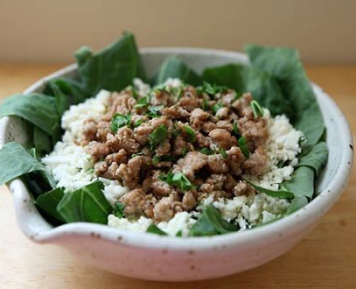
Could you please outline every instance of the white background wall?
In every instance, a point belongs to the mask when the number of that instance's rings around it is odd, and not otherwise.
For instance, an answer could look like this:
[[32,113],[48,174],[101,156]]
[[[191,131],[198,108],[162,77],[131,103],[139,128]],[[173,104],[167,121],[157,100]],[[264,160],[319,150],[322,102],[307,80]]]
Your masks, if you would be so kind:
[[336,63],[347,63],[356,62],[356,0],[259,0],[234,1],[224,0],[146,0],[85,0],[0,0],[0,61],[12,62],[29,61],[45,62],[56,61],[70,61],[74,50],[85,44],[97,49],[116,39],[124,29],[134,31],[140,46],[190,46],[242,50],[244,43],[254,42],[271,45],[292,46],[299,49],[304,60],[311,62]]

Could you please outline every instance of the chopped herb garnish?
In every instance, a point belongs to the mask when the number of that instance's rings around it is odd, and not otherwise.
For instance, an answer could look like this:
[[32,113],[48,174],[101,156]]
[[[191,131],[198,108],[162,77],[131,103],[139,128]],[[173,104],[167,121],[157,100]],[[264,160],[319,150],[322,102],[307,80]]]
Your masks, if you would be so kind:
[[246,158],[249,158],[250,152],[248,148],[246,143],[246,139],[245,138],[241,136],[238,140],[238,144],[242,152]]
[[149,135],[149,143],[150,147],[152,150],[154,149],[166,139],[168,132],[168,130],[166,126],[162,125],[158,127]]
[[141,119],[140,119],[135,122],[134,127],[137,127],[141,125],[144,121]]
[[224,159],[227,159],[228,156],[225,150],[224,149],[220,149],[220,153]]
[[131,125],[131,114],[123,115],[118,113],[116,114],[115,114],[112,120],[110,127],[111,131],[116,133],[118,129],[126,125],[129,126]]
[[149,100],[147,95],[146,97],[141,98],[136,102],[138,103],[134,105],[134,108],[141,108],[145,107],[149,104]]
[[255,118],[262,117],[264,113],[263,109],[260,105],[256,100],[253,100],[250,105],[251,108]]
[[191,127],[187,126],[183,126],[183,130],[186,134],[186,140],[191,143],[195,142],[196,141],[196,137],[195,132]]
[[167,234],[156,226],[157,225],[152,224],[147,228],[146,232],[151,233],[162,236],[166,236]]
[[228,87],[214,84],[209,84],[211,83],[204,82],[202,86],[197,87],[196,90],[198,95],[202,95],[204,93],[208,94],[210,96],[215,96],[216,94],[224,92],[228,90]]
[[235,121],[233,124],[233,129],[232,131],[235,136],[239,138],[240,136],[238,125],[237,121],[236,123]]
[[137,92],[133,86],[129,86],[128,89],[131,93],[133,98],[137,99],[138,95]]
[[166,161],[171,162],[175,161],[175,157],[169,155],[165,155],[163,156],[159,156],[161,157],[155,156],[154,156],[152,160],[154,165],[155,164],[156,164],[160,162]]
[[131,155],[131,158],[135,158],[134,157],[143,155],[143,152],[137,152],[139,153],[135,153]]
[[217,103],[211,107],[211,108],[214,113],[218,113],[217,112],[219,109],[224,107],[223,104],[218,102],[219,103]]
[[210,109],[210,105],[208,100],[204,99],[203,100],[202,109],[205,111]]
[[181,155],[184,156],[187,154],[188,150],[185,146],[182,150]]
[[86,173],[90,174],[94,173],[94,168],[90,168],[86,170]]
[[159,117],[161,114],[161,112],[164,107],[163,105],[158,105],[160,106],[152,106],[148,107],[148,111],[149,111],[146,115],[152,118]]
[[159,176],[159,179],[175,187],[176,187],[182,191],[187,191],[193,188],[193,186],[189,180],[183,173],[179,172],[175,173],[169,172],[166,176],[162,175]]
[[125,217],[124,208],[125,210],[125,205],[123,203],[117,202],[114,204],[113,213],[116,217],[121,218]]
[[203,148],[199,151],[202,153],[207,155],[211,155],[215,153],[211,150],[207,148]]

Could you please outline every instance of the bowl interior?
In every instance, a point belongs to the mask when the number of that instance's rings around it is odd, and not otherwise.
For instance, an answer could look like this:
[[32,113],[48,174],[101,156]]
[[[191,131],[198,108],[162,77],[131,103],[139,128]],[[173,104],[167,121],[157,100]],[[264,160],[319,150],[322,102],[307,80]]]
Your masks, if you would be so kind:
[[[326,139],[329,150],[329,158],[326,167],[317,182],[317,186],[316,190],[318,194],[331,190],[331,182],[334,182],[335,196],[327,203],[329,207],[340,193],[341,189],[335,189],[341,186],[335,182],[335,176],[345,175],[340,180],[345,186],[349,174],[352,158],[352,151],[349,149],[352,144],[351,135],[346,121],[341,112],[332,100],[318,86],[312,85],[322,111],[327,129]],[[141,50],[142,57],[149,77],[153,76],[166,57],[170,55],[175,55],[179,57],[199,74],[205,67],[230,63],[248,63],[246,56],[243,54],[231,52],[215,50],[180,48],[149,48]],[[35,232],[48,231],[51,227],[42,217],[35,208],[25,187],[21,181],[17,180],[10,183],[10,188],[14,193],[16,211],[18,220],[22,230],[29,236]],[[12,141],[23,143],[27,141],[27,133],[23,121],[17,118],[5,118],[0,121],[0,144]],[[36,92],[41,92],[44,88],[46,79],[61,76],[65,76],[77,78],[76,65],[71,65],[39,81],[26,90],[25,93]],[[285,223],[291,216],[265,227],[272,227]],[[318,201],[320,195],[307,206],[307,207]],[[243,235],[249,232],[237,233]],[[256,230],[264,230],[262,227]],[[24,200],[28,200],[27,204]]]

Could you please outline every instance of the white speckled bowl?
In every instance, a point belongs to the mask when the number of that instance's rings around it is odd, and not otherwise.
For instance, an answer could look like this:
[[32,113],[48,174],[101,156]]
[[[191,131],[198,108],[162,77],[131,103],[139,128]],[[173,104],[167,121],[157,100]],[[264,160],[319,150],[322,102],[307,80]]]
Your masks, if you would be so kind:
[[[151,280],[182,281],[214,278],[232,274],[256,267],[273,259],[287,251],[304,237],[317,223],[336,201],[347,184],[353,159],[352,137],[347,121],[340,110],[330,97],[317,86],[312,86],[320,104],[327,128],[327,142],[330,152],[328,163],[318,182],[317,188],[318,196],[301,210],[279,221],[256,229],[219,236],[187,239],[157,236],[150,234],[133,233],[110,228],[106,226],[86,223],[73,223],[54,228],[45,221],[33,205],[32,199],[23,183],[18,179],[11,182],[9,186],[13,195],[17,219],[20,227],[24,234],[34,241],[41,244],[57,244],[66,248],[90,265],[122,275]],[[149,75],[153,74],[166,56],[174,54],[181,58],[199,73],[207,66],[218,65],[231,62],[248,63],[245,54],[216,50],[181,48],[155,48],[140,50]],[[6,117],[0,120],[0,144],[15,140],[21,143],[26,142],[27,136],[20,119]],[[76,65],[72,65],[51,75],[45,79],[61,76],[76,77]],[[24,92],[43,91],[44,79],[37,82]]]

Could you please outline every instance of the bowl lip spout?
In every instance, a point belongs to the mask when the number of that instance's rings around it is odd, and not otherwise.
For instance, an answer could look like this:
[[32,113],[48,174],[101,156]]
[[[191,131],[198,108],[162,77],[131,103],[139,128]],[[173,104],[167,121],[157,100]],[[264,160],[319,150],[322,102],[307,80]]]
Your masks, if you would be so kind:
[[[240,246],[253,246],[262,241],[268,243],[280,237],[297,234],[314,225],[320,218],[332,205],[341,194],[346,185],[350,175],[353,161],[353,141],[349,125],[344,115],[332,99],[318,86],[312,83],[312,87],[319,102],[334,112],[333,117],[339,128],[341,136],[340,143],[340,149],[342,149],[342,156],[333,178],[324,190],[314,199],[300,210],[271,224],[240,232],[208,237],[179,238],[131,232],[113,228],[103,225],[87,223],[70,223],[53,228],[42,218],[32,218],[36,213],[31,197],[23,182],[19,179],[12,180],[8,185],[13,195],[16,215],[19,226],[26,236],[39,243],[56,243],[66,238],[98,238],[110,242],[115,242],[124,246],[143,248],[173,250],[190,250],[201,251]],[[179,54],[196,55],[223,56],[227,58],[236,59],[236,62],[248,63],[246,55],[237,52],[199,48],[159,47],[140,49],[141,54],[146,55],[154,54],[159,55]],[[23,92],[27,94],[36,91],[42,87],[48,79],[66,75],[76,75],[77,64],[72,64],[44,78],[39,80]],[[10,121],[10,117],[3,117],[0,121],[0,148],[5,139],[6,132]]]

